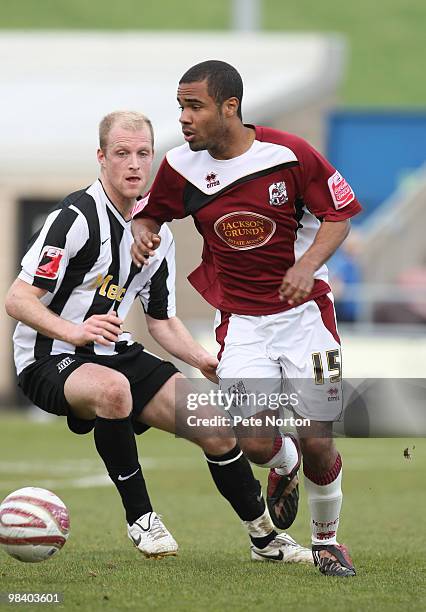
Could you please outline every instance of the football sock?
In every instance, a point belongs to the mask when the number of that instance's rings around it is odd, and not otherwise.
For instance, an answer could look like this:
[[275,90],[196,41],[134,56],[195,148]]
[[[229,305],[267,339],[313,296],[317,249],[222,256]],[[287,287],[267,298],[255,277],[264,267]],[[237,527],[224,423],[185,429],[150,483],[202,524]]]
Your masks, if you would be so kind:
[[338,454],[334,465],[327,473],[319,474],[311,471],[304,465],[304,474],[305,488],[311,513],[312,539],[312,544],[317,545],[337,544],[336,536],[339,522],[339,518],[342,502],[342,492],[341,488],[342,472],[342,464],[340,454]]
[[97,451],[103,460],[109,475],[120,495],[125,509],[127,522],[131,525],[142,515],[153,510],[152,508],[142,472],[138,459],[137,447],[130,417],[118,419],[108,419],[97,416],[95,421],[94,438]]
[[281,475],[287,475],[295,468],[299,460],[299,456],[298,449],[294,440],[289,436],[285,436],[280,432],[276,437],[274,442],[273,453],[267,463],[261,464],[257,464],[261,467],[268,468],[274,468],[277,473]]
[[276,535],[262,495],[260,483],[254,477],[250,464],[237,444],[233,449],[224,455],[218,456],[205,454],[209,469],[216,485],[221,494],[226,498],[248,529],[249,535],[255,545],[261,548],[266,546]]
[[273,540],[274,540],[277,533],[274,529],[268,510],[265,509],[264,513],[258,518],[252,521],[243,521],[248,531],[250,539],[255,546],[260,549],[264,548]]

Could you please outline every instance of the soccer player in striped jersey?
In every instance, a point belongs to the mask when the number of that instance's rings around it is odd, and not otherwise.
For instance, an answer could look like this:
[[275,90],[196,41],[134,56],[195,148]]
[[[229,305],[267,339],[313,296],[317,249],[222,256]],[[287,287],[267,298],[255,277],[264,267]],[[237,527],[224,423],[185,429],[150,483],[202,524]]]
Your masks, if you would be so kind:
[[[145,312],[150,333],[168,352],[197,368],[209,379],[216,380],[217,361],[196,342],[175,314],[175,270],[173,237],[166,226],[160,231],[161,243],[148,266],[141,269],[131,262],[130,249],[133,240],[130,228],[132,212],[149,179],[153,158],[153,131],[150,121],[140,113],[115,111],[101,120],[98,156],[101,176],[91,186],[67,196],[49,216],[22,259],[22,270],[10,289],[6,301],[7,313],[18,321],[14,335],[15,359],[19,385],[30,400],[45,411],[66,417],[69,428],[79,435],[93,430],[96,448],[121,497],[125,510],[129,537],[143,554],[154,558],[177,554],[177,544],[152,507],[139,463],[135,435],[151,426],[173,433],[176,425],[187,414],[184,399],[175,396],[175,383],[189,387],[174,365],[149,353],[123,329],[124,320],[133,301],[139,297]],[[187,437],[203,449],[215,484],[246,525],[251,541],[251,555],[254,560],[273,560],[287,562],[310,562],[309,550],[300,546],[289,536],[275,531],[249,464],[237,444],[231,426],[186,427]],[[208,419],[221,414],[212,406],[199,406],[197,416]]]
[[[222,390],[252,397],[268,384],[270,397],[279,395],[282,389],[297,397],[296,415],[310,420],[311,425],[298,428],[305,480],[311,513],[313,557],[321,572],[328,575],[352,576],[356,573],[347,551],[336,539],[342,501],[341,478],[341,458],[333,442],[332,425],[342,412],[341,353],[330,286],[325,263],[349,233],[349,218],[362,210],[353,190],[340,173],[309,144],[295,135],[266,127],[243,124],[241,109],[243,82],[237,70],[225,62],[211,60],[195,65],[186,72],[179,82],[177,96],[181,112],[180,121],[185,143],[169,151],[161,165],[151,190],[148,204],[135,218],[135,241],[132,246],[135,263],[142,265],[162,240],[156,234],[164,222],[191,215],[204,240],[202,263],[188,278],[196,289],[216,310],[216,339],[220,345],[218,375]],[[268,504],[275,526],[286,529],[296,517],[298,497],[299,442],[272,427],[266,437],[259,428],[253,435],[240,424],[238,435],[241,447],[252,461],[268,469]],[[265,409],[257,405],[243,405],[243,416],[265,418]]]

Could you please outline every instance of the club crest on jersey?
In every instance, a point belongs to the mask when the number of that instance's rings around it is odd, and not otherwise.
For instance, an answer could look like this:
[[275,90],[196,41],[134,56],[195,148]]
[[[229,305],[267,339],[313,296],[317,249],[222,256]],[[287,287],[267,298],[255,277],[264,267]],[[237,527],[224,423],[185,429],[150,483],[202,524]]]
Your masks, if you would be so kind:
[[274,183],[269,186],[269,204],[273,206],[280,206],[288,202],[288,198],[286,186],[285,181]]
[[207,184],[206,186],[208,189],[216,186],[220,185],[220,181],[218,179],[218,175],[214,172],[210,172],[205,176],[205,180]]
[[45,246],[42,250],[35,276],[54,280],[58,278],[59,272],[59,265],[64,253],[64,249],[51,246]]

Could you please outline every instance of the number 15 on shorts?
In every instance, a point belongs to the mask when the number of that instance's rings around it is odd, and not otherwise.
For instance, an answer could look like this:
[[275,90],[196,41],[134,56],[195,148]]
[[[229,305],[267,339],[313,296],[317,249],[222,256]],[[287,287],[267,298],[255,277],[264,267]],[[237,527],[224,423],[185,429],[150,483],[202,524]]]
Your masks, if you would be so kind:
[[[339,349],[333,349],[325,352],[325,362],[328,370],[330,383],[336,383],[341,381],[341,358]],[[324,353],[318,352],[314,352],[312,355],[314,378],[316,384],[321,385],[325,383],[324,369],[323,364],[323,357]]]

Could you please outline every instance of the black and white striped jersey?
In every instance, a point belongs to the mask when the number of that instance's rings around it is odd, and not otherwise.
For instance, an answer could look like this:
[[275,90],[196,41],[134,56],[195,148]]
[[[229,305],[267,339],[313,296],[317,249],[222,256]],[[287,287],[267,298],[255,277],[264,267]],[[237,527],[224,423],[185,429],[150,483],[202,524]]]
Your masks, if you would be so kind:
[[[101,182],[98,180],[87,189],[76,192],[64,199],[54,211],[49,214],[43,227],[33,239],[29,249],[21,262],[22,269],[18,277],[28,283],[48,291],[40,301],[60,317],[78,324],[95,314],[105,314],[115,310],[121,319],[125,318],[135,298],[139,296],[145,312],[155,319],[166,319],[175,315],[175,262],[173,237],[167,226],[163,225],[160,232],[161,243],[148,265],[139,269],[131,261],[130,248],[133,240],[129,221],[125,220],[106,195]],[[14,334],[14,349],[15,363],[18,374],[31,363],[45,356],[66,353],[114,355],[133,343],[131,336],[127,331],[122,334],[119,342],[108,347],[94,343],[81,347],[76,347],[63,341],[50,339],[19,321]]]

